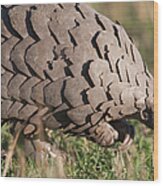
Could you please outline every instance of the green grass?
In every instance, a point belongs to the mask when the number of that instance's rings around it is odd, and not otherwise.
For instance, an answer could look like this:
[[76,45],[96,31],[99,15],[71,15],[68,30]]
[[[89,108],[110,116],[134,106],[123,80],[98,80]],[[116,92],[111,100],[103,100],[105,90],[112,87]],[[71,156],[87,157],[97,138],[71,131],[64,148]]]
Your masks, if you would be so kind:
[[[133,145],[130,148],[127,152],[120,152],[113,149],[100,147],[100,146],[83,138],[75,137],[71,137],[62,134],[58,131],[52,133],[52,141],[56,141],[55,142],[59,148],[64,154],[66,158],[64,162],[62,162],[64,166],[64,173],[66,178],[83,179],[118,179],[141,180],[153,180],[153,175],[154,171],[153,166],[153,133],[152,131],[136,121],[132,120],[131,123],[135,126],[137,131]],[[36,166],[34,161],[29,157],[26,162],[25,171],[23,176],[30,177],[63,177],[57,174],[58,169],[55,164],[57,160],[49,158],[49,165],[43,168],[43,169]],[[21,166],[15,153],[9,170],[7,176],[11,177],[16,176],[20,176]],[[9,133],[9,128],[7,124],[2,127],[2,147],[7,150],[9,142],[12,138]],[[3,172],[4,164],[4,159],[2,159],[2,165],[1,169]]]

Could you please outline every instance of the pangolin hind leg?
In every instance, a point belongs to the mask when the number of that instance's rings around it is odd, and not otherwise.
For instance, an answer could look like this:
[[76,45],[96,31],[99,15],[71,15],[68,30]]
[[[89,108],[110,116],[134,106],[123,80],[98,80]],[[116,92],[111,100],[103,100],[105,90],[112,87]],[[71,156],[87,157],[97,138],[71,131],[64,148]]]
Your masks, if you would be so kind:
[[27,124],[23,131],[23,135],[24,134],[26,140],[25,141],[26,153],[29,154],[29,152],[36,161],[36,164],[40,166],[40,165],[44,165],[47,163],[49,155],[50,156],[55,157],[55,155],[53,152],[51,143],[46,131],[46,127],[43,121],[43,117],[46,113],[48,109],[46,108],[40,110],[31,118],[30,119],[30,123]]

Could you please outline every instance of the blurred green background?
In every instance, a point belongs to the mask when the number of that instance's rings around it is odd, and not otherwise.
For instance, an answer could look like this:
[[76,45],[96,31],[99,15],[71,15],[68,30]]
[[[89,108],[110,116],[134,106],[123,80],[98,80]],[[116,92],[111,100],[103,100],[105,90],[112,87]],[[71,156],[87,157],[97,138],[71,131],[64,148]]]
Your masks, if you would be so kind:
[[[56,131],[51,133],[52,140],[58,147],[62,156],[55,159],[50,158],[48,165],[41,167],[37,167],[32,159],[28,156],[26,164],[20,163],[20,159],[17,155],[21,147],[17,149],[9,169],[7,176],[34,177],[47,177],[89,179],[118,179],[141,180],[153,180],[154,167],[153,166],[153,132],[142,124],[134,120],[130,120],[130,123],[136,127],[136,135],[133,143],[129,150],[125,152],[121,152],[108,148],[103,148],[98,145],[86,140],[85,138],[74,137],[70,137],[61,133],[61,131]],[[105,15],[114,21],[117,21],[121,23],[129,35],[132,37],[142,56],[144,61],[148,64],[150,70],[153,74],[153,54],[154,56],[153,47],[153,2],[124,2],[122,3],[94,3],[90,5],[103,15]],[[5,151],[13,139],[9,132],[10,126],[6,124],[2,128],[2,147]],[[2,172],[4,168],[4,159],[2,159]]]

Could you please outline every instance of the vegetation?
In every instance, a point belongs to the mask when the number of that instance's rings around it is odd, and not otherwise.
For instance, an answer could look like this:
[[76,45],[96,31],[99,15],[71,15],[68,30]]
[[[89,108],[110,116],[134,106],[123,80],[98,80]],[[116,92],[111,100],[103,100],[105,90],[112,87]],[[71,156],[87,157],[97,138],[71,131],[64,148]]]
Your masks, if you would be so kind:
[[[63,159],[59,166],[64,163],[64,173],[60,173],[61,175],[58,175],[58,168],[56,164],[58,160],[54,158],[50,158],[48,166],[42,168],[38,168],[34,162],[29,156],[27,159],[24,175],[22,176],[31,177],[57,177],[85,179],[114,179],[147,180],[153,180],[153,132],[149,129],[148,129],[143,125],[133,120],[132,123],[136,127],[137,131],[134,142],[129,150],[125,152],[121,152],[117,151],[115,146],[111,148],[103,148],[96,144],[92,142],[88,141],[84,138],[80,137],[72,137],[62,134],[58,131],[56,132],[52,132],[52,139],[57,145],[64,155],[64,161]],[[16,154],[15,153],[9,170],[7,176],[21,176],[22,167]],[[2,128],[2,148],[7,149],[9,142],[12,138],[8,131],[9,129],[8,125],[4,125]],[[2,172],[4,167],[4,159],[2,159]]]

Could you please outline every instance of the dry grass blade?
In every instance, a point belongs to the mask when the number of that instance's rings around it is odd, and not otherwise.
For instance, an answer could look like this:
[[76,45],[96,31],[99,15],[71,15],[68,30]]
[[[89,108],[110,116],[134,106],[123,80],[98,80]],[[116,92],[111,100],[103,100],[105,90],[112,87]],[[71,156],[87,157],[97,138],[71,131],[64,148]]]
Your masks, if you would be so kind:
[[4,170],[2,176],[5,177],[7,173],[9,168],[10,162],[12,162],[12,158],[14,151],[15,148],[20,135],[23,129],[23,127],[20,127],[16,132],[15,136],[13,140],[9,146],[8,152],[6,157]]

